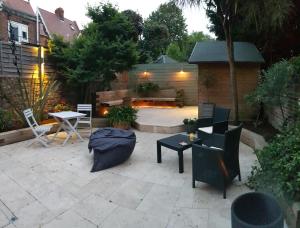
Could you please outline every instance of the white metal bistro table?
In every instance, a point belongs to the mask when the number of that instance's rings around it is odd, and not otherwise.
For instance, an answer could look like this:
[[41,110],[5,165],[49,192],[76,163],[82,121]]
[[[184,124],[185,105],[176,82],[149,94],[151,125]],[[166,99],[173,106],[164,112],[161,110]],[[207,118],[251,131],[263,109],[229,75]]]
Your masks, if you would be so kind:
[[[63,147],[73,134],[77,135],[80,140],[83,141],[85,141],[83,139],[78,132],[76,128],[77,128],[78,122],[82,116],[83,117],[87,115],[82,113],[70,111],[61,111],[63,112],[50,113],[47,115],[54,117],[54,118],[59,124],[59,126],[52,140],[54,140],[59,132],[59,131],[63,129],[67,134],[67,136],[63,143]],[[75,122],[73,124],[69,121],[71,120],[75,120]]]

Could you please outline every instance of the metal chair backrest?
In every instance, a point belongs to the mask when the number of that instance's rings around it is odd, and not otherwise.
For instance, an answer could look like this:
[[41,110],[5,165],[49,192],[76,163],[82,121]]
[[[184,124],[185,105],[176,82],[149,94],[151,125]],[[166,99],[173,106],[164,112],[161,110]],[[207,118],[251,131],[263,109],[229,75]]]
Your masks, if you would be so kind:
[[230,109],[216,106],[214,110],[213,121],[214,123],[219,122],[228,121],[230,113]]
[[92,105],[90,104],[78,104],[77,107],[77,112],[84,113],[87,115],[83,118],[86,119],[91,119],[92,117]]
[[242,122],[240,125],[236,127],[225,132],[224,158],[225,162],[227,166],[233,168],[239,164],[239,152],[240,138],[243,125]]
[[23,111],[23,113],[28,124],[33,130],[37,127],[39,126],[35,119],[34,115],[33,114],[32,109],[27,109]]
[[213,103],[201,103],[198,107],[198,117],[199,119],[204,118],[212,118],[214,114],[215,104]]

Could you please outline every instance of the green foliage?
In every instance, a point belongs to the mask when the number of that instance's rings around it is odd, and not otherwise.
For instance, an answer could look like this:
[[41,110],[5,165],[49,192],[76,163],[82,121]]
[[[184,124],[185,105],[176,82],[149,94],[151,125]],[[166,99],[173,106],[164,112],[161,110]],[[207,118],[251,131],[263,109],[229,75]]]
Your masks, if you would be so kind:
[[[50,95],[58,89],[59,84],[53,75],[43,75],[40,68],[36,76],[33,71],[31,79],[28,79],[23,76],[19,61],[20,59],[20,51],[17,46],[16,41],[11,38],[9,43],[11,54],[8,59],[15,69],[17,73],[17,77],[5,77],[1,80],[0,87],[0,98],[3,98],[10,106],[16,115],[17,119],[21,121],[25,125],[25,118],[23,112],[25,109],[30,108],[32,109],[37,121],[41,121],[43,118],[46,104]],[[7,20],[10,21],[10,15],[8,12],[7,16]],[[39,52],[41,51],[41,47],[39,47]]]
[[208,35],[207,35],[202,32],[194,32],[189,35],[186,36],[181,42],[181,48],[180,45],[178,43],[174,42],[173,42],[168,46],[167,51],[166,50],[167,55],[176,60],[181,62],[186,61],[187,61],[191,54],[194,47],[196,43],[202,41],[209,40],[213,39]]
[[293,78],[297,80],[298,79],[300,79],[300,56],[296,56],[298,57],[294,57],[289,60],[290,64],[293,66],[294,70],[294,74]]
[[153,12],[152,13],[146,21],[145,23],[155,24],[159,25],[163,25],[168,29],[169,35],[168,43],[175,42],[180,43],[184,38],[186,36],[187,30],[186,28],[187,26],[184,19],[182,9],[176,6],[177,5],[173,2],[169,2],[167,3],[161,4],[157,10]]
[[160,89],[159,88],[158,84],[152,83],[153,82],[148,82],[146,83],[142,83],[137,86],[137,92],[139,96],[141,96],[146,97],[150,95],[154,92],[156,92]]
[[61,103],[60,103],[54,106],[53,111],[54,112],[69,111],[75,110],[74,109],[74,107],[73,106],[63,102]]
[[286,116],[284,110],[284,106],[287,102],[288,97],[287,96],[289,90],[289,86],[291,81],[294,70],[293,66],[286,60],[283,60],[273,65],[267,70],[262,72],[262,82],[258,86],[255,91],[250,94],[246,96],[246,100],[251,104],[260,104],[262,103],[267,106],[272,107],[280,107],[283,120],[285,120]]
[[146,22],[145,21],[145,25],[143,35],[144,39],[140,41],[140,46],[142,54],[143,53],[148,53],[151,57],[151,58],[155,60],[156,59],[162,54],[164,54],[169,43],[169,33],[168,28],[164,25]]
[[278,134],[272,141],[272,142],[261,150],[257,151],[256,152],[259,161],[259,165],[254,166],[252,170],[252,175],[249,183],[250,187],[257,189],[266,189],[266,188],[270,190],[279,188],[279,193],[289,194],[287,195],[297,201],[300,201],[300,122],[296,122],[292,127],[284,129],[282,133]]
[[[232,34],[233,40],[251,42],[255,44],[262,53],[268,64],[278,61],[283,58],[289,58],[291,54],[300,54],[300,50],[297,46],[297,40],[299,40],[299,29],[297,26],[300,21],[299,7],[300,5],[298,0],[289,0],[285,1],[279,0],[269,0],[263,1],[255,0],[253,1],[247,1],[243,2],[238,6],[236,15],[232,23]],[[210,21],[210,25],[209,30],[216,35],[218,40],[224,40],[225,36],[222,24],[215,9],[208,9],[206,13]],[[293,2],[298,6],[293,7]]]
[[184,103],[184,90],[182,89],[178,90],[176,92],[176,103],[178,107],[183,107]]
[[59,40],[54,40],[51,55],[52,59],[56,63],[60,62],[63,57],[64,61],[63,64],[57,65],[63,73],[69,83],[77,86],[81,97],[80,101],[90,102],[90,96],[95,88],[95,83],[99,83],[98,90],[110,90],[110,84],[116,77],[116,73],[128,70],[137,62],[137,53],[135,40],[136,38],[136,31],[132,22],[129,21],[127,16],[121,13],[114,7],[110,3],[88,8],[88,15],[93,21],[85,27],[80,36],[75,41],[68,46]]
[[142,16],[138,13],[132,10],[126,10],[121,13],[126,16],[129,21],[130,22],[131,22],[134,27],[135,31],[134,41],[138,41],[140,36],[142,35],[143,29],[143,20]]
[[166,51],[166,54],[170,57],[180,62],[186,61],[187,60],[186,56],[187,58],[185,51],[181,50],[178,44],[174,42],[175,43],[171,43],[168,47]]
[[195,133],[197,129],[197,118],[187,118],[183,120],[184,126],[185,124],[186,132],[189,133]]
[[66,61],[69,61],[65,58],[67,58],[65,51],[69,48],[70,44],[71,43],[66,42],[62,36],[56,35],[54,34],[51,40],[48,41],[48,46],[50,55],[49,56],[49,60],[52,64],[54,69],[56,70],[56,74],[59,75],[61,75],[62,74],[64,69],[65,69]]
[[13,119],[12,115],[9,111],[3,110],[5,109],[0,108],[0,132],[3,132],[9,130],[13,127]]
[[108,113],[107,116],[109,123],[114,126],[114,125],[119,124],[132,124],[137,118],[137,110],[129,106],[122,106],[118,107],[114,106],[115,107],[110,108]]
[[187,34],[185,20],[183,16],[182,10],[176,6],[173,2],[169,2],[160,5],[158,9],[151,14],[145,21],[143,35],[144,39],[140,41],[140,52],[145,56],[146,53],[150,55],[153,60],[156,60],[160,55],[165,54],[168,46],[172,43],[178,44],[181,50],[182,44]]

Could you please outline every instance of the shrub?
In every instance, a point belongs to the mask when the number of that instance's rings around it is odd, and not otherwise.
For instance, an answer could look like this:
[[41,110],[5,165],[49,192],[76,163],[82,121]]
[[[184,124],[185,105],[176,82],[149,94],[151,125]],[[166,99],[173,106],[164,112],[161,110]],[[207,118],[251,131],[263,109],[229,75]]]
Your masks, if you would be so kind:
[[274,64],[267,70],[262,72],[261,76],[263,81],[259,84],[255,91],[250,94],[246,96],[246,100],[251,104],[256,104],[260,105],[262,103],[267,106],[272,107],[276,107],[276,106],[280,107],[282,118],[285,121],[287,117],[283,107],[287,103],[289,88],[294,72],[294,68],[292,64],[285,60],[279,62]]
[[11,113],[1,108],[0,109],[0,132],[3,132],[9,130],[13,127],[13,122]]
[[259,165],[254,166],[252,171],[252,175],[249,180],[250,187],[257,189],[263,188],[264,189],[268,188],[274,190],[277,186],[279,191],[286,194],[295,200],[300,200],[300,122],[296,122],[292,127],[286,128],[272,140],[270,144],[261,150],[256,151],[257,156],[259,161]]
[[63,103],[60,103],[54,106],[54,107],[53,111],[55,112],[68,111],[72,111],[73,109],[74,108],[70,105],[65,103],[66,102],[61,102]]
[[197,118],[193,118],[192,120],[192,118],[188,119],[187,118],[183,120],[183,122],[185,126],[186,132],[189,133],[195,133],[197,129]]
[[138,85],[137,90],[138,95],[147,97],[147,95],[148,97],[151,93],[156,92],[159,90],[159,86],[157,84],[150,82],[146,82],[148,83],[142,83]]
[[136,120],[137,116],[137,110],[129,106],[124,106],[120,107],[114,107],[110,108],[108,113],[107,116],[109,123],[113,126],[122,125],[122,124],[126,125],[125,129],[128,125],[129,126]]

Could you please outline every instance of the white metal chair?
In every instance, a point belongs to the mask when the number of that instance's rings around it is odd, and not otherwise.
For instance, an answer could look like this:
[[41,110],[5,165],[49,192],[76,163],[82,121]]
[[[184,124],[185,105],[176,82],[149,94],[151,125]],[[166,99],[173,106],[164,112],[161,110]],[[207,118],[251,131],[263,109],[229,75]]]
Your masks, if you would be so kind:
[[23,111],[23,113],[28,124],[32,130],[35,136],[35,139],[27,145],[29,146],[35,142],[39,142],[40,143],[46,147],[48,147],[49,140],[46,137],[46,133],[50,131],[53,125],[38,125],[38,124],[35,119],[33,113],[31,109],[27,109]]
[[89,127],[92,134],[92,105],[90,104],[78,104],[77,107],[77,112],[86,114],[86,116],[85,117],[81,117],[78,122],[77,129],[81,129]]

